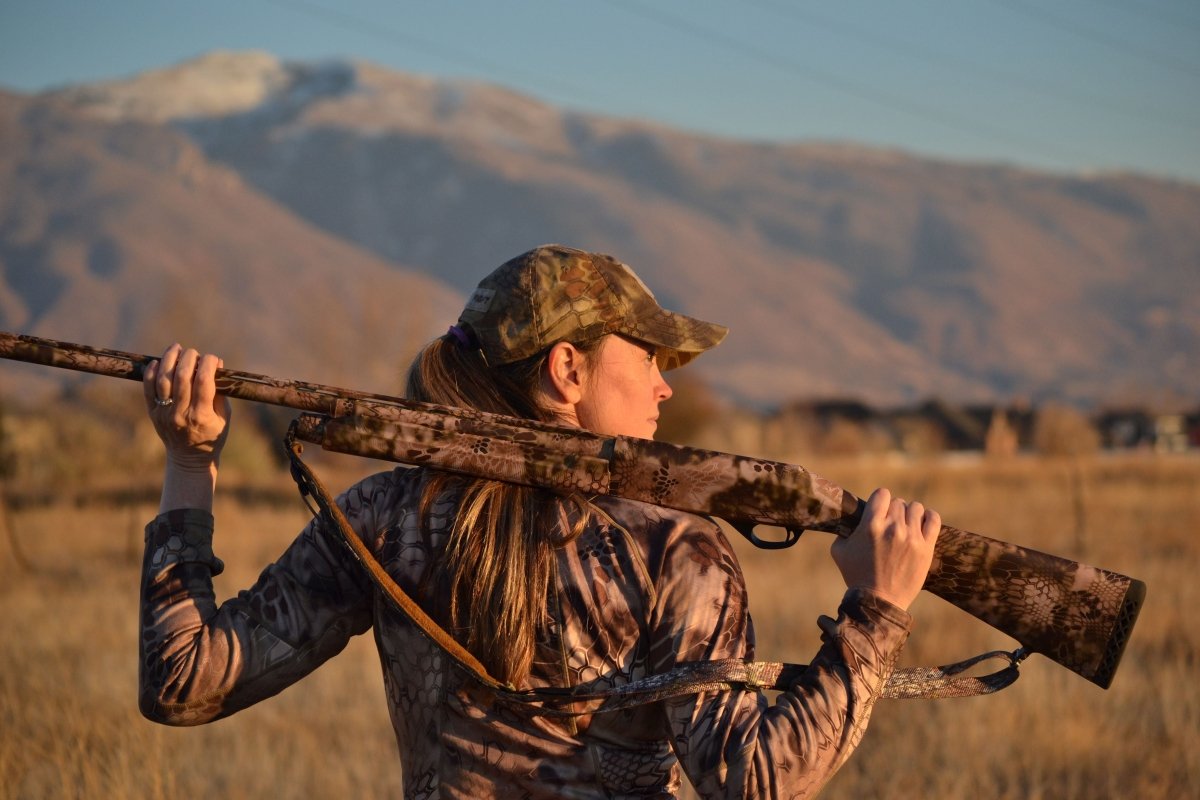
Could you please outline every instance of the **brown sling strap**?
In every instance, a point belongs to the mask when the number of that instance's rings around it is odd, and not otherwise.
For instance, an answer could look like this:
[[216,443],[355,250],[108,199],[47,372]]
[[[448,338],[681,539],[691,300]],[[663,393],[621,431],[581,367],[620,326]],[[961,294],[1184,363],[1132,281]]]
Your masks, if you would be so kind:
[[[680,663],[666,673],[649,676],[622,686],[593,692],[584,685],[521,690],[490,675],[483,664],[433,620],[388,574],[364,542],[352,530],[347,519],[330,494],[301,457],[302,447],[290,429],[286,441],[293,477],[312,513],[324,524],[327,534],[332,530],[387,600],[473,679],[493,693],[498,701],[521,706],[538,715],[563,716],[609,712],[705,691],[726,691],[732,688],[786,690],[803,681],[807,665],[772,662],[750,662],[732,659]],[[992,651],[952,665],[895,669],[882,688],[881,697],[902,699],[962,697],[993,693],[1013,683],[1019,675],[1018,665],[1028,654],[1023,647],[1014,651]],[[975,665],[990,659],[1006,660],[1008,665],[996,672],[978,677],[960,675]],[[580,712],[562,707],[568,704],[601,701],[601,706]]]

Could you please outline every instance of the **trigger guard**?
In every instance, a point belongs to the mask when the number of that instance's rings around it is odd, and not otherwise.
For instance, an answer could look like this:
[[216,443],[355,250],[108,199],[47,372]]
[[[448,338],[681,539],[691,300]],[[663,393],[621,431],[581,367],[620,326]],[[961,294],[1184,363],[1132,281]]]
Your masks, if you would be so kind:
[[779,540],[762,539],[754,532],[759,523],[741,522],[732,525],[740,534],[758,548],[769,550],[783,549],[793,546],[800,538],[803,533],[803,529],[798,529],[787,526],[783,526],[786,533],[785,539]]

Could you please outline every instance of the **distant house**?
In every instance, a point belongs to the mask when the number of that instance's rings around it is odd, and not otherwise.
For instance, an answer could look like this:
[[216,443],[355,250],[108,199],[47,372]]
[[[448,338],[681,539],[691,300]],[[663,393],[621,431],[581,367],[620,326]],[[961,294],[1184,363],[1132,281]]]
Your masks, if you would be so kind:
[[953,405],[939,400],[933,400],[922,404],[917,410],[922,417],[938,426],[944,432],[946,448],[952,450],[983,450],[991,414],[984,417],[967,408]]
[[941,443],[941,449],[961,451],[985,451],[992,454],[1011,454],[1030,443],[1033,416],[1031,411],[1022,407],[986,404],[959,406],[938,400],[930,400],[914,408],[893,412],[890,416],[894,427],[900,431],[920,429],[932,430]]
[[1152,446],[1154,441],[1154,424],[1152,415],[1143,409],[1115,409],[1102,412],[1094,420],[1101,437],[1102,446],[1108,449],[1131,449]]
[[822,424],[827,425],[838,420],[848,421],[862,424],[866,424],[878,419],[880,415],[876,409],[860,401],[847,399],[818,400],[807,405],[807,409]]
[[1200,446],[1200,410],[1189,414],[1157,414],[1141,409],[1120,409],[1106,411],[1096,417],[1096,424],[1101,434],[1104,446],[1111,449],[1146,449],[1164,453],[1181,452]]
[[1189,441],[1185,414],[1164,414],[1155,416],[1154,422],[1153,446],[1156,452],[1171,453],[1185,452],[1189,446]]
[[985,451],[991,454],[1012,454],[1029,445],[1033,423],[1033,412],[1025,407],[994,405],[960,406],[938,400],[931,400],[915,407],[883,411],[858,401],[841,399],[797,402],[780,409],[767,420],[765,427],[770,444],[782,448],[851,451],[857,449],[861,452],[892,449],[914,454],[954,451]]
[[[913,407],[881,411],[859,401],[842,399],[793,402],[770,415],[759,425],[761,442],[756,451],[771,452],[776,457],[812,452],[878,452],[896,450],[912,454],[933,453],[946,451],[981,452],[994,456],[1005,456],[1034,448],[1039,409],[1023,404],[982,404],[961,406],[935,399]],[[1139,408],[1111,409],[1089,418],[1075,412],[1078,422],[1077,433],[1085,429],[1090,437],[1098,436],[1100,448],[1117,450],[1144,449],[1167,453],[1200,448],[1200,408],[1190,414],[1155,414]]]

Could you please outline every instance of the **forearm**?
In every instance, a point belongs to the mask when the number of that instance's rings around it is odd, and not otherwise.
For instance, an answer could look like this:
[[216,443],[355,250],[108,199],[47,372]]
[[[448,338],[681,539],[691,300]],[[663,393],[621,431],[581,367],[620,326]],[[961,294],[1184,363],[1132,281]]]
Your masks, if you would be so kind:
[[206,467],[202,466],[190,468],[180,466],[169,460],[165,469],[159,509],[160,514],[181,509],[194,509],[212,512],[218,469],[217,463],[213,462]]
[[370,627],[370,608],[360,576],[327,547],[325,537],[310,525],[276,563],[266,567],[255,586],[218,606],[211,581],[224,567],[212,550],[212,516],[205,511],[191,508],[172,510],[148,524],[142,574],[139,649],[139,703],[143,714],[154,721],[175,725],[195,725],[219,719],[278,692],[318,666],[343,648],[350,637]]
[[142,572],[139,648],[139,704],[143,714],[153,720],[176,725],[195,724],[217,718],[221,704],[213,702],[220,689],[209,676],[229,673],[232,637],[211,636],[210,629],[217,607],[211,579],[225,568],[212,552],[212,516],[205,511],[187,508],[160,515],[147,526]]
[[802,797],[815,795],[851,754],[860,741],[883,683],[892,672],[912,621],[907,613],[866,592],[849,592],[836,620],[822,617],[823,645],[806,673],[771,706],[759,692],[736,691],[699,697],[697,702],[671,707],[672,725],[692,742],[690,751],[680,756],[701,797]]

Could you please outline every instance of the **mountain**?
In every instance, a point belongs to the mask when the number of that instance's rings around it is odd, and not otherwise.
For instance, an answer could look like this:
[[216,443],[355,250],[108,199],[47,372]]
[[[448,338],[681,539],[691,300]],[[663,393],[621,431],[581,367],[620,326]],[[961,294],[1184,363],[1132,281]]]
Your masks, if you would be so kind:
[[214,174],[228,175],[326,235],[370,251],[388,263],[408,264],[463,291],[502,260],[542,242],[556,241],[611,253],[635,266],[666,305],[732,326],[730,339],[695,367],[725,393],[759,404],[798,397],[853,396],[877,403],[906,402],[933,395],[952,400],[1009,399],[1160,402],[1200,392],[1200,186],[1132,175],[1054,175],[997,165],[949,163],[894,152],[827,144],[745,142],[687,133],[648,123],[566,112],[495,86],[408,75],[354,62],[286,63],[262,53],[217,53],[121,81],[68,88],[39,98],[103,124],[174,132]]
[[[0,329],[141,352],[157,352],[175,339],[223,354],[230,366],[252,371],[396,392],[407,358],[461,306],[461,294],[437,280],[400,267],[311,226],[245,183],[235,172],[210,160],[183,134],[158,124],[90,119],[55,101],[0,94]],[[48,371],[14,366],[33,391]]]

